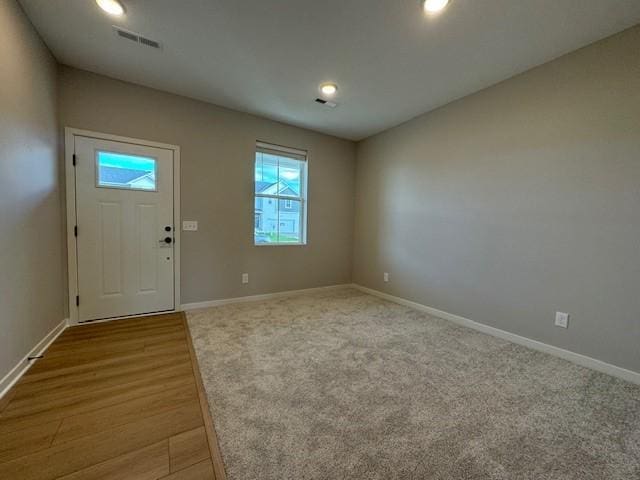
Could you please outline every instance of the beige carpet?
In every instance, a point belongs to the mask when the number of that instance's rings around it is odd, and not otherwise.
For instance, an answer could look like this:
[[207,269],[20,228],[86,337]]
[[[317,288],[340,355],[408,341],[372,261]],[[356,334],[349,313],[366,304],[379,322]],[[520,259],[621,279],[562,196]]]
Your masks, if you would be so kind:
[[187,314],[229,480],[393,479],[618,480],[640,479],[640,387],[572,364],[352,290],[346,289],[262,302],[228,305]]

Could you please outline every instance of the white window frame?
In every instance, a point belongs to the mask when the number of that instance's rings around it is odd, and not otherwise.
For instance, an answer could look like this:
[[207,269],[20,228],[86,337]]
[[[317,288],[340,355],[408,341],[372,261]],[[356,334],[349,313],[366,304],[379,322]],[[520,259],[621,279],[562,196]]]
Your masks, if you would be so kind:
[[[256,243],[255,238],[255,222],[253,232],[253,240],[254,246],[263,247],[302,246],[307,245],[307,215],[308,197],[307,193],[309,164],[308,152],[304,150],[286,147],[257,140],[254,152],[253,162],[254,166],[253,170],[254,192],[254,219],[255,217],[255,198],[266,198],[275,200],[278,208],[278,213],[280,212],[279,201],[281,200],[296,201],[300,202],[299,220],[301,237],[300,242],[288,242]],[[258,193],[255,190],[255,170],[256,154],[260,152],[270,153],[302,162],[303,166],[301,171],[300,188],[300,195],[296,196]],[[278,230],[280,221],[278,217]]]

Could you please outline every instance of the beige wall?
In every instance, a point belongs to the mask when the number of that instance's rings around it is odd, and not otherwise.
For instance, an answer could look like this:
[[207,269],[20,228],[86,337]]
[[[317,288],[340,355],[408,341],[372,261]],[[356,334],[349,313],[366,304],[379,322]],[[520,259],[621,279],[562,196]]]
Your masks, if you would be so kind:
[[0,2],[0,273],[0,380],[49,332],[63,320],[63,277],[61,215],[57,145],[56,63],[17,4],[13,0]]
[[[355,151],[354,143],[178,96],[66,67],[61,67],[60,84],[61,125],[179,145],[181,149],[182,203],[182,219],[199,221],[199,232],[183,232],[181,249],[182,265],[182,302],[187,303],[351,282]],[[258,247],[253,245],[253,183],[254,151],[256,139],[309,151],[309,173],[308,246]],[[242,272],[250,273],[250,284],[241,285]]]
[[[636,27],[370,138],[358,145],[354,277],[357,283],[640,372],[640,27]],[[552,326],[556,310],[572,314],[568,331]],[[382,283],[384,271],[390,272],[391,283]]]

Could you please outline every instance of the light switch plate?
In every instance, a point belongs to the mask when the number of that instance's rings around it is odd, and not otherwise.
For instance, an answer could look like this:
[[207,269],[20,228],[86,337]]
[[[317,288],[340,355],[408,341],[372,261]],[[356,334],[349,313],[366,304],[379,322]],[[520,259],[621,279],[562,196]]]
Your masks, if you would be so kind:
[[243,273],[242,276],[242,283],[244,284],[248,284],[249,282],[249,277],[248,273]]
[[185,231],[197,231],[198,229],[198,222],[196,221],[183,221],[182,224],[182,230]]

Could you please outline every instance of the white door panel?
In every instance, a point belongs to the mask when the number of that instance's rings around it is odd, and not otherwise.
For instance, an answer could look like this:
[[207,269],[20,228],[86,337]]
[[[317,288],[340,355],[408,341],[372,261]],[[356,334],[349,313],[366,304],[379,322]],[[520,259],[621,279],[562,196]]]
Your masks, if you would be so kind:
[[[122,204],[119,202],[108,202],[100,201],[98,204],[98,242],[97,246],[98,250],[98,259],[100,267],[99,278],[101,279],[100,292],[102,296],[115,295],[122,295],[123,276],[122,233]],[[83,237],[85,233],[83,230]]]
[[79,307],[79,320],[82,321],[164,311],[174,310],[173,154],[171,150],[77,136],[75,140],[76,166],[76,213],[78,229],[77,246]]
[[156,205],[143,204],[139,204],[136,211],[137,245],[137,253],[136,258],[138,265],[139,281],[138,290],[141,292],[157,292],[159,281],[158,277],[159,273],[157,257],[155,250],[147,247],[158,241],[158,232],[160,229],[157,223],[157,210]]

